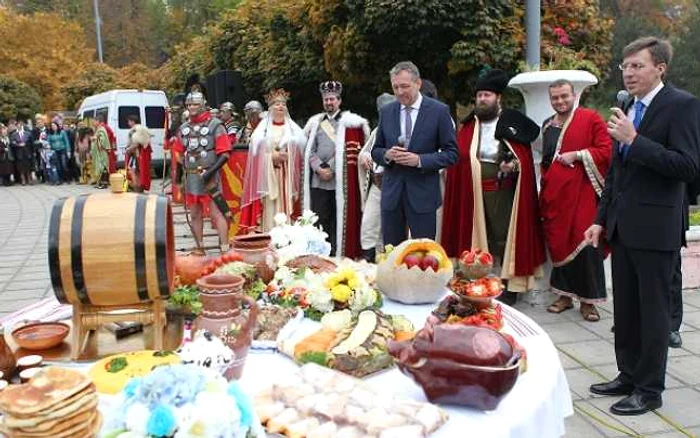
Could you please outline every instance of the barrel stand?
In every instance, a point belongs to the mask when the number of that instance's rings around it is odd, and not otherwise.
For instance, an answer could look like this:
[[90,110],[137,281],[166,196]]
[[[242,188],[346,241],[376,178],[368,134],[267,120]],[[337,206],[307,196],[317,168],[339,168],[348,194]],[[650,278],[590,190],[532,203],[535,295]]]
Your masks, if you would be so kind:
[[163,331],[166,325],[165,308],[161,299],[156,299],[150,302],[129,305],[111,306],[98,306],[86,304],[73,304],[71,360],[77,360],[82,352],[90,333],[97,330],[105,324],[117,322],[138,322],[145,325],[153,323],[153,350],[163,350]]

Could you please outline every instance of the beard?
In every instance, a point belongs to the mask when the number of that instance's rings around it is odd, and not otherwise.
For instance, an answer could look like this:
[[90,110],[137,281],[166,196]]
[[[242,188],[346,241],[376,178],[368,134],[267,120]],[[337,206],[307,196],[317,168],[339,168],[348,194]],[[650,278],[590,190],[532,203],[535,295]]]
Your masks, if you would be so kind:
[[477,105],[474,110],[475,115],[477,116],[479,120],[484,121],[490,121],[494,119],[498,116],[500,108],[497,102],[491,105]]

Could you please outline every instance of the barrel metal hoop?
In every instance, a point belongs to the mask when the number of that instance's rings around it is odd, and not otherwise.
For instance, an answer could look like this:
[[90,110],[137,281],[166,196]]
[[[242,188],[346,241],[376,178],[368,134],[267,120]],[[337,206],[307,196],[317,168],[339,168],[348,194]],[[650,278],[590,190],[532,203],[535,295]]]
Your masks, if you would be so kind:
[[135,268],[135,273],[138,297],[140,301],[147,301],[149,297],[148,294],[148,288],[146,274],[146,251],[145,249],[146,207],[148,200],[148,195],[138,195],[136,203],[134,222],[134,246]]
[[83,267],[82,252],[82,239],[83,215],[85,203],[90,194],[80,196],[76,199],[71,224],[71,260],[74,283],[77,293],[78,298],[82,304],[91,304],[91,303],[85,283]]
[[168,297],[170,294],[170,289],[168,277],[167,248],[168,232],[167,234],[168,224],[168,215],[167,211],[168,207],[168,198],[164,196],[158,196],[156,207],[156,224],[155,228],[156,238],[156,262],[158,285],[161,297]]
[[57,200],[53,205],[49,225],[48,250],[48,259],[51,281],[54,293],[58,301],[65,304],[68,303],[61,276],[59,253],[59,240],[61,216],[66,199],[65,197]]

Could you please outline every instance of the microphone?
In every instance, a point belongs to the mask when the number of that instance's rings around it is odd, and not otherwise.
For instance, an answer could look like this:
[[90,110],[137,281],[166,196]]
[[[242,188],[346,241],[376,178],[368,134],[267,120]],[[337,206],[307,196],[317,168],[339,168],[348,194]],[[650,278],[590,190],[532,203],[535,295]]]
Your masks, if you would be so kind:
[[397,140],[397,145],[400,147],[405,147],[406,142],[406,138],[404,135],[400,135]]
[[619,90],[616,96],[616,107],[621,108],[619,109],[624,109],[625,103],[629,100],[630,96],[629,92],[625,90]]

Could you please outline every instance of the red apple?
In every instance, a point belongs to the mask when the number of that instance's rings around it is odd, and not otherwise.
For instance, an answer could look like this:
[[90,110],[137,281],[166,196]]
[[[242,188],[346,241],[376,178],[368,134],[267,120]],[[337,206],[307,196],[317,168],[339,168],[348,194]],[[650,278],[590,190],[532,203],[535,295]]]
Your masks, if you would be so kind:
[[478,256],[478,260],[480,264],[484,265],[488,265],[493,263],[493,258],[491,254],[487,252],[481,252]]
[[420,268],[425,271],[430,267],[436,273],[439,269],[439,265],[440,263],[437,257],[433,256],[435,255],[428,254],[421,259],[420,264]]
[[403,262],[409,269],[413,267],[414,266],[420,266],[421,261],[423,257],[422,258],[422,253],[414,252],[416,253],[411,253],[406,256],[405,257]]

